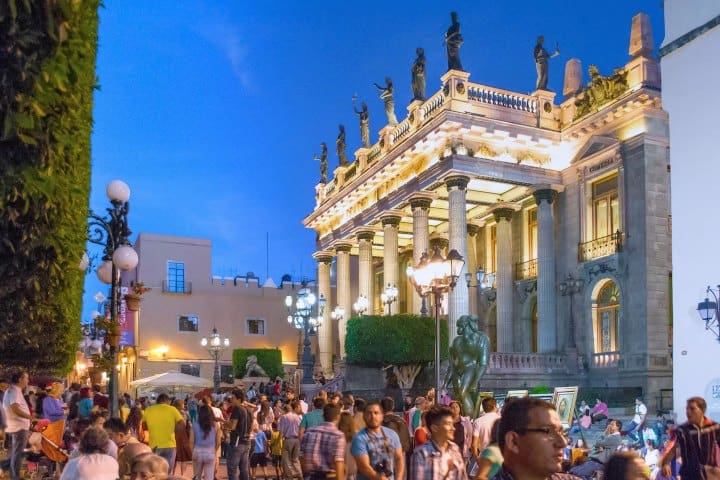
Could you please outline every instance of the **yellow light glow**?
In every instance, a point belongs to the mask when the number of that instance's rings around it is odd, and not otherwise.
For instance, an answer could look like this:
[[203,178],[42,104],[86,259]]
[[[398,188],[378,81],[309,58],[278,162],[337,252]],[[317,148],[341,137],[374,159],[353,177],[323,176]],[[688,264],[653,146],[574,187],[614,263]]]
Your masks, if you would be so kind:
[[638,119],[637,121],[630,124],[626,127],[622,129],[618,132],[618,138],[622,141],[624,141],[642,133],[645,133],[647,130],[644,119]]

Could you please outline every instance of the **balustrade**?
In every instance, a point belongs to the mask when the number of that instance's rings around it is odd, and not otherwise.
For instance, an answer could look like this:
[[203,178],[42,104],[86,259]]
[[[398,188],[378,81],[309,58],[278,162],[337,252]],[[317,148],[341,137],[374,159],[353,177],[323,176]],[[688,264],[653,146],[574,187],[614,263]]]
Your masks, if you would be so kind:
[[597,258],[614,254],[622,251],[622,238],[623,234],[619,230],[613,234],[578,244],[578,261],[582,263],[583,262]]
[[564,354],[517,353],[508,353],[494,352],[489,354],[488,365],[488,373],[510,373],[514,372],[530,373],[534,372],[539,373],[545,373],[562,370],[566,370],[567,360]]
[[515,110],[532,113],[537,113],[537,99],[533,97],[477,84],[471,84],[468,88],[468,99],[480,103],[499,106]]
[[533,259],[526,262],[518,263],[516,265],[516,270],[515,274],[516,280],[524,280],[538,277],[537,276],[538,261],[537,259]]
[[603,352],[593,354],[592,359],[594,369],[595,368],[613,368],[618,366],[620,358],[620,352]]

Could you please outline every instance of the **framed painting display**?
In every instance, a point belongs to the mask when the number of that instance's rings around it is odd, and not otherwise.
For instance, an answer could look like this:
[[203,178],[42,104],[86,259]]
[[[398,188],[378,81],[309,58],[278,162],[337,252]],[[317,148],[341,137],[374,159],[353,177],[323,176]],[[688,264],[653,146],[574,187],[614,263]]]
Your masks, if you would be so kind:
[[574,386],[572,387],[556,387],[554,390],[553,403],[562,423],[563,427],[567,429],[572,424],[574,411],[578,392],[578,386]]
[[529,392],[528,390],[511,390],[507,392],[506,398],[515,397],[523,397],[528,396]]

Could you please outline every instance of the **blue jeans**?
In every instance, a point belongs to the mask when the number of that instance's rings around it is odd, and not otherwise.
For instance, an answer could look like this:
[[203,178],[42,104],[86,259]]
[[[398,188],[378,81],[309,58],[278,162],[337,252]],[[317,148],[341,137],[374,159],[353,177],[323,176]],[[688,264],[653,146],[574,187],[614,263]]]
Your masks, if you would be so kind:
[[[231,445],[229,448],[229,456],[227,461],[228,480],[249,480],[250,476],[249,464],[250,444],[248,443],[239,443],[236,445]],[[238,474],[238,468],[239,470],[239,477]]]
[[9,454],[10,466],[10,480],[21,480],[20,472],[24,450],[27,445],[29,434],[29,430],[22,430],[17,432],[7,433],[5,434],[11,438],[11,445]]
[[162,457],[166,459],[169,465],[168,475],[172,475],[172,470],[173,472],[175,462],[176,454],[176,448],[155,448],[153,450],[155,454]]
[[[627,426],[627,436],[635,442],[643,443],[643,438],[642,429],[638,428],[640,424],[638,424],[633,421]],[[635,433],[635,429],[637,429],[637,434]]]

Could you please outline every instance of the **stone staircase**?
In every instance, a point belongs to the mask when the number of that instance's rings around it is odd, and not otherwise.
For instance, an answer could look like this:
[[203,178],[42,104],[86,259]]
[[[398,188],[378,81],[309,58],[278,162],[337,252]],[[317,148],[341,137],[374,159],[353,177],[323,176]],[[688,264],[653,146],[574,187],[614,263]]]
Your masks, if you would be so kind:
[[[570,435],[571,439],[572,437],[571,444],[573,446],[578,438],[584,438],[586,444],[588,448],[591,448],[603,435],[607,426],[608,420],[602,420],[602,421],[592,424],[590,428],[581,432],[577,432]],[[613,409],[609,409],[610,418],[622,421],[623,429],[632,421],[632,415],[628,415],[625,413],[625,409]],[[627,437],[624,437],[624,444]]]

